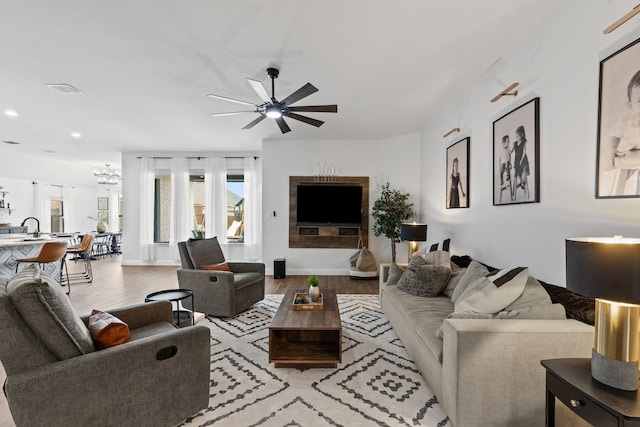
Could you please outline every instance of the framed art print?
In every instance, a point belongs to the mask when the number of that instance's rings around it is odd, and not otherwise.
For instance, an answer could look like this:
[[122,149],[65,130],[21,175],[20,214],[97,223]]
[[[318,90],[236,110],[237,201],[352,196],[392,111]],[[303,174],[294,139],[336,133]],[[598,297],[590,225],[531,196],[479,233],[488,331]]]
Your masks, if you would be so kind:
[[447,172],[446,187],[446,208],[469,208],[469,152],[470,138],[468,137],[453,144],[447,148],[446,155],[446,168]]
[[596,177],[596,198],[609,198],[640,197],[640,39],[614,53],[600,62],[597,158]]
[[520,106],[493,122],[493,202],[494,206],[503,205],[539,202],[539,183],[540,179],[539,156],[539,98],[535,98]]
[[109,201],[108,197],[98,197],[98,210],[108,210],[108,201]]

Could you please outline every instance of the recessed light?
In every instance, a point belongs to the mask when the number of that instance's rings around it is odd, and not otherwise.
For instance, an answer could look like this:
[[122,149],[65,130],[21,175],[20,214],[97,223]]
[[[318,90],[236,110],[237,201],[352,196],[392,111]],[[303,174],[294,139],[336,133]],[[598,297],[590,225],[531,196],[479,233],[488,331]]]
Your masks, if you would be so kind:
[[12,145],[18,145],[21,143],[14,141],[3,141],[4,143]]
[[18,113],[16,111],[12,110],[5,110],[4,114],[10,117],[17,117],[18,115]]
[[74,138],[81,138],[82,136],[80,132],[72,132],[71,135]]

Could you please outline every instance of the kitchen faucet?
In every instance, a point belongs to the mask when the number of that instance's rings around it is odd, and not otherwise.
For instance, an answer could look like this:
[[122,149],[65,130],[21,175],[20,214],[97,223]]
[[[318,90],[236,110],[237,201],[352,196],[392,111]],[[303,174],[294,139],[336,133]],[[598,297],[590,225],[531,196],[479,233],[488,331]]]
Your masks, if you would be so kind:
[[35,217],[27,217],[22,221],[21,226],[24,226],[27,221],[27,220],[32,219],[36,221],[36,228],[33,233],[34,237],[39,237],[40,233],[40,225],[39,220]]

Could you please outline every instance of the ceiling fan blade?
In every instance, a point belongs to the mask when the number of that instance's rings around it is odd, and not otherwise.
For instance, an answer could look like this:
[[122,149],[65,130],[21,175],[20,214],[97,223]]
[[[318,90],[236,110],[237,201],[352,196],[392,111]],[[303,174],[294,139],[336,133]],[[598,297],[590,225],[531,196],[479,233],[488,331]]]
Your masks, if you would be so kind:
[[263,114],[260,115],[260,116],[242,128],[244,130],[250,129],[260,122],[266,118],[267,117]]
[[325,122],[323,121],[304,116],[295,113],[289,112],[286,116],[303,122],[314,126],[319,127]]
[[223,96],[212,94],[208,94],[207,97],[215,98],[240,104],[253,106],[258,107],[260,105],[249,102]]
[[338,105],[319,105],[317,106],[297,106],[287,107],[290,111],[313,112],[337,113]]
[[248,81],[254,90],[263,101],[267,103],[272,103],[271,97],[268,94],[262,83],[259,81],[248,78],[247,79]]
[[290,131],[292,131],[291,130],[287,124],[281,116],[280,118],[276,118],[275,120],[280,128],[281,132],[284,134]]
[[210,113],[209,115],[213,117],[218,117],[232,115],[240,114],[258,112],[254,110],[247,110],[245,111],[223,112],[221,113]]
[[310,83],[308,83],[281,101],[282,104],[286,105],[290,105],[318,91],[319,90]]

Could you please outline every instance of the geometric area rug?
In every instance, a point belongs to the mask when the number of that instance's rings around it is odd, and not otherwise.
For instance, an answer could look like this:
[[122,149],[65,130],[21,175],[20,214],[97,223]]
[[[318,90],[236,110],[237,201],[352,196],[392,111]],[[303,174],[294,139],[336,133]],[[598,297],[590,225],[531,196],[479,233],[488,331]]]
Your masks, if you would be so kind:
[[279,427],[352,426],[417,426],[442,427],[451,425],[432,392],[412,362],[381,309],[377,295],[337,295],[343,330],[342,361],[337,368],[275,368],[268,360],[268,328],[282,300],[282,295],[267,295],[265,299],[239,315],[229,319],[207,318],[199,323],[211,328],[211,371],[209,407],[185,420],[180,426],[275,426]]

